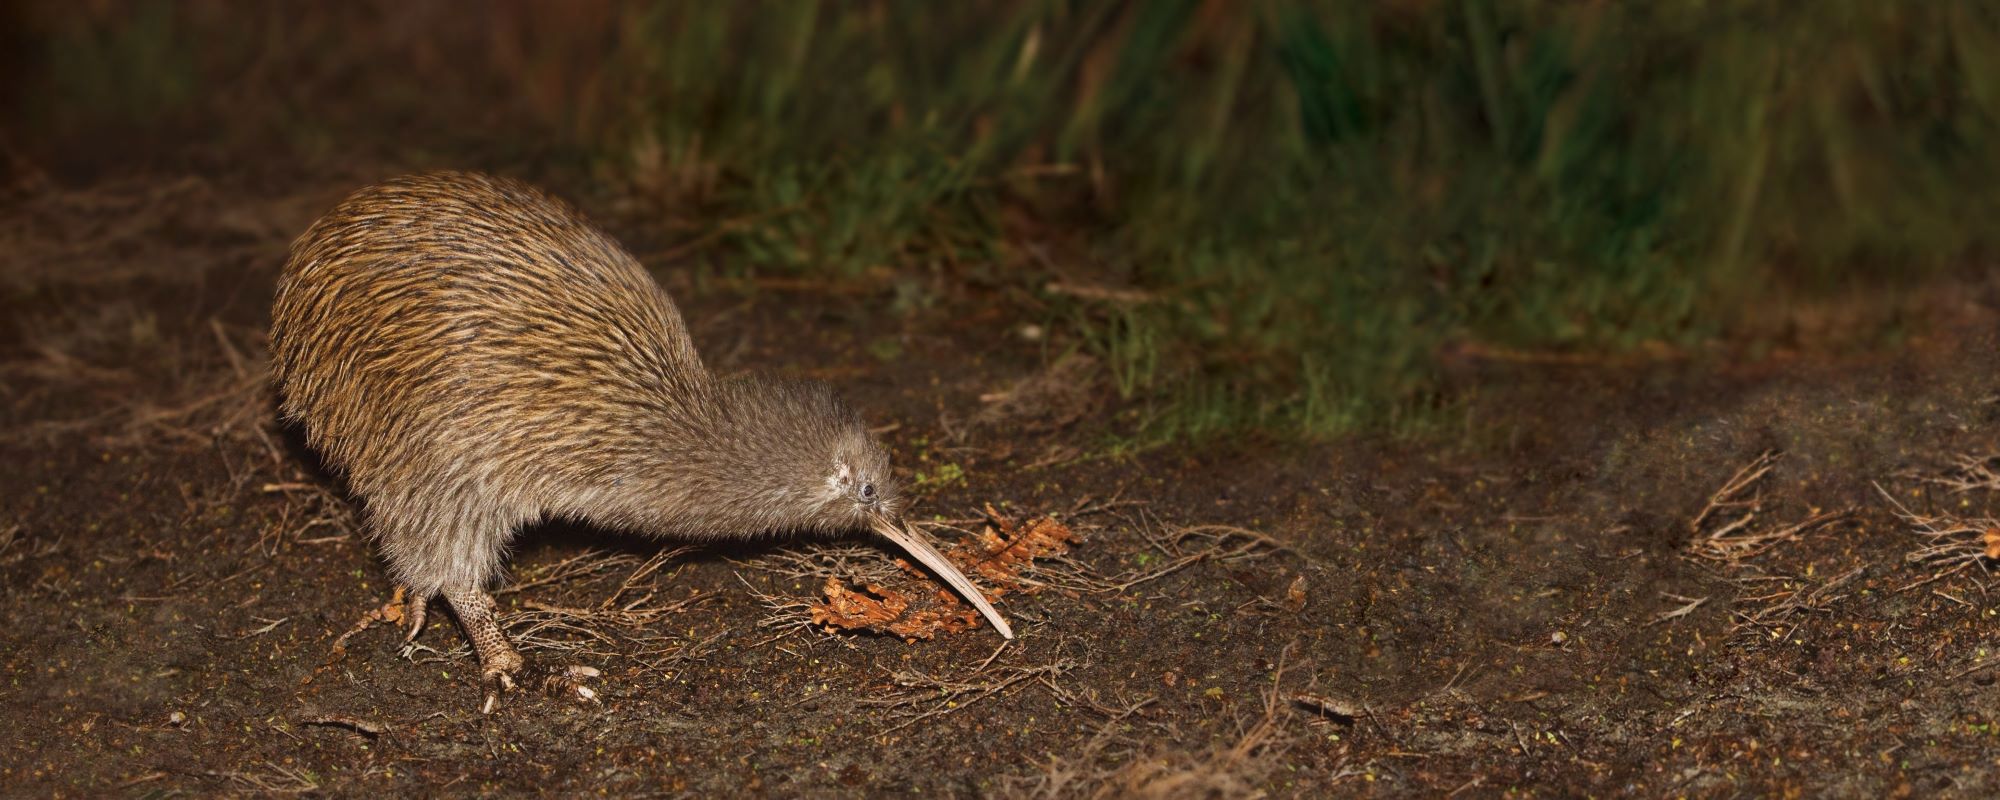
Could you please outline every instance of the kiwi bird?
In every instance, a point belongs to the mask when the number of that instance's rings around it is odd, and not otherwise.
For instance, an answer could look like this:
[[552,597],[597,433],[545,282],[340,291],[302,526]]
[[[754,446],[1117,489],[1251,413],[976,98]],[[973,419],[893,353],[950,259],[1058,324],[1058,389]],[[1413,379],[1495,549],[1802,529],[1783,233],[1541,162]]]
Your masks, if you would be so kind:
[[[902,520],[905,505],[886,449],[854,410],[822,383],[757,375],[716,376],[703,365],[676,305],[632,256],[570,206],[516,180],[447,171],[401,178],[355,191],[295,241],[276,290],[271,339],[281,409],[362,503],[365,525],[407,601],[406,643],[421,633],[429,601],[442,595],[472,642],[481,667],[485,712],[532,672],[501,630],[488,588],[500,578],[506,548],[524,526],[546,519],[568,519],[654,536],[697,540],[872,529],[937,573],[1010,639],[1010,627],[967,578]],[[593,695],[580,679],[597,674],[586,667],[532,670],[546,687]]]

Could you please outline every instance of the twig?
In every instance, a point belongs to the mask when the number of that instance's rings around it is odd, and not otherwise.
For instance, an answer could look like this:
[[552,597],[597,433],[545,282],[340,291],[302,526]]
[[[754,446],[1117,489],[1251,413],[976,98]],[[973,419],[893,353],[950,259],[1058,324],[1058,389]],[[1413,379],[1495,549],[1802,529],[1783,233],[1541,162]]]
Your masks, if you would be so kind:
[[1743,530],[1749,520],[1747,516],[1728,525],[1709,536],[1697,539],[1690,543],[1691,551],[1695,556],[1709,560],[1733,564],[1763,554],[1783,543],[1799,539],[1803,534],[1828,524],[1854,515],[1858,509],[1848,508],[1815,515],[1794,524],[1771,530],[1757,531]]
[[[891,679],[905,690],[880,698],[863,699],[860,704],[897,710],[908,716],[903,722],[881,731],[878,735],[885,736],[923,721],[964,709],[978,702],[1006,692],[1030,680],[1049,684],[1075,667],[1075,662],[1065,659],[1050,664],[1024,667],[1005,667],[995,671],[1003,676],[987,681],[957,681],[941,678],[919,671],[897,671]],[[987,675],[990,670],[983,668],[972,673],[974,678]]]
[[1662,593],[1667,598],[1686,602],[1685,604],[1669,611],[1657,614],[1648,626],[1677,619],[1687,616],[1711,599],[1707,596],[1696,599]]
[[2000,664],[2000,658],[1987,658],[1979,661],[1972,665],[1952,674],[1949,679],[1956,680],[1971,674]]
[[256,629],[234,637],[235,640],[242,640],[266,634],[272,631],[288,622],[290,618],[286,617],[273,621],[269,621],[268,624]]
[[1703,524],[1714,513],[1723,509],[1751,507],[1753,516],[1761,498],[1754,495],[1747,499],[1739,497],[1772,470],[1781,456],[1781,452],[1776,450],[1766,450],[1744,467],[1737,470],[1725,484],[1713,494],[1705,506],[1690,522],[1690,530],[1699,535]]
[[1910,526],[1925,545],[1904,555],[1907,563],[1931,565],[1938,568],[1929,577],[1898,588],[1899,592],[1927,585],[1977,567],[1984,573],[1991,572],[1996,544],[2000,544],[2000,522],[1990,518],[1960,518],[1945,514],[1925,515],[1912,511],[1878,483],[1874,486],[1891,506],[1893,514]]
[[[1755,600],[1777,599],[1777,602],[1753,612],[1735,612],[1738,622],[1736,627],[1739,632],[1752,629],[1774,633],[1778,623],[1788,620],[1797,613],[1824,611],[1828,605],[1845,597],[1833,593],[1864,574],[1866,566],[1858,566],[1807,590],[1805,586],[1789,591],[1748,599]],[[1794,625],[1782,635],[1770,638],[1787,638],[1799,629]]]
[[1944,487],[1952,494],[1960,494],[1976,490],[2000,490],[2000,454],[1986,454],[1980,455],[1962,454],[1955,457],[1951,465],[1939,474],[1918,477],[1921,482]]
[[320,716],[316,717],[296,719],[296,722],[301,725],[345,728],[372,738],[378,737],[388,732],[390,728],[383,723],[346,716]]

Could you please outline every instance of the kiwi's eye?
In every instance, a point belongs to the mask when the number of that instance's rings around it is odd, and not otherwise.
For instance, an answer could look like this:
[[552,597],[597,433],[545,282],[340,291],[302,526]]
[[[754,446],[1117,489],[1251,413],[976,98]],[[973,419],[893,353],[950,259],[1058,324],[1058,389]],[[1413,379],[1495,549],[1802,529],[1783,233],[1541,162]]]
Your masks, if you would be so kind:
[[871,483],[865,483],[861,488],[861,497],[865,500],[874,500],[876,493],[875,486]]

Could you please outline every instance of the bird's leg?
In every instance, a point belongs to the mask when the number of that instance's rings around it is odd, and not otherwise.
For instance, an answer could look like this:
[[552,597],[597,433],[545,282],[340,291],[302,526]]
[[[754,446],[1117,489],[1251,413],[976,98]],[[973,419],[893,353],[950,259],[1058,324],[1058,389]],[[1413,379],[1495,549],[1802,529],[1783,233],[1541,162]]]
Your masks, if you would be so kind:
[[474,588],[457,590],[447,589],[443,593],[473,646],[482,670],[482,683],[485,693],[481,713],[490,713],[497,705],[499,694],[514,687],[514,677],[525,665],[524,660],[507,640],[497,621],[495,600],[484,591]]
[[549,694],[595,701],[595,692],[581,683],[583,679],[598,676],[598,670],[585,666],[569,666],[551,670],[530,670],[522,656],[512,647],[499,625],[496,612],[497,604],[487,592],[476,589],[443,590],[443,595],[454,611],[472,644],[480,662],[484,697],[481,708],[482,713],[491,713],[497,706],[501,693],[514,689],[517,684],[538,686]]

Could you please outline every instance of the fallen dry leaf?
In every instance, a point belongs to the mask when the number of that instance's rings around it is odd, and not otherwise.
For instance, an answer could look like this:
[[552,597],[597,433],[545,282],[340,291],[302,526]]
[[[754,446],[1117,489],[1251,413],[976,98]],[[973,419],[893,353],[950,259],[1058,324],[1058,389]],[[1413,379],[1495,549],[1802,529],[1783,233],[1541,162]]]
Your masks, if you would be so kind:
[[1074,534],[1069,527],[1050,517],[1036,517],[1021,525],[1001,516],[989,505],[984,509],[993,523],[982,530],[978,540],[980,552],[974,559],[963,558],[965,548],[956,548],[945,555],[961,567],[1003,587],[1002,591],[1019,589],[1018,580],[1023,570],[1031,566],[1034,560],[1066,553],[1074,540]]
[[873,584],[866,584],[857,589],[836,577],[829,577],[823,589],[824,602],[811,606],[812,623],[829,630],[864,630],[895,635],[908,640],[927,640],[942,632],[959,632],[979,626],[981,618],[976,610],[959,603],[956,609],[933,607],[909,613],[911,602],[903,592]]
[[[981,627],[982,616],[948,587],[934,582],[929,573],[905,560],[896,561],[910,581],[892,586],[869,583],[857,587],[831,576],[822,589],[823,600],[809,607],[813,624],[826,630],[866,631],[891,634],[910,640],[927,640],[940,633],[957,633]],[[942,551],[944,556],[968,575],[976,577],[990,602],[1012,592],[1024,590],[1020,577],[1036,560],[1066,553],[1076,537],[1069,527],[1050,517],[1034,517],[1023,523],[1002,516],[989,505],[986,510],[991,523],[971,542]]]
[[1988,528],[1983,535],[1983,540],[1985,548],[1984,552],[1985,558],[2000,560],[2000,528]]
[[1285,608],[1289,611],[1295,613],[1302,611],[1308,600],[1306,589],[1306,578],[1302,572],[1291,583],[1286,591]]

